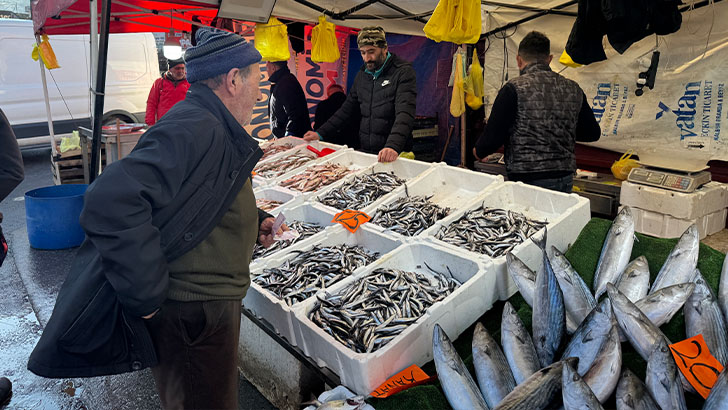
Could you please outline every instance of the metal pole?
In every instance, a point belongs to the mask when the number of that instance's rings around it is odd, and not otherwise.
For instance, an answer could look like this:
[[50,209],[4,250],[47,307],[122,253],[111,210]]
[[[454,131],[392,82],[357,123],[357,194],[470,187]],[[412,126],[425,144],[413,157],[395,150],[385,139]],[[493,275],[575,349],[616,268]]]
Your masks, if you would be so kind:
[[109,30],[111,6],[111,0],[102,0],[102,9],[97,68],[96,72],[94,110],[92,118],[92,145],[89,181],[91,184],[99,174],[100,156],[101,129],[104,104],[104,98],[108,49]]
[[[52,152],[52,156],[55,157],[57,154],[54,131],[48,90],[44,63],[42,58],[38,59],[40,65],[41,77],[43,88],[47,118]],[[36,34],[36,40],[39,45],[40,43],[40,36]]]
[[89,116],[91,116],[91,112],[90,112],[95,105],[95,95],[93,91],[96,85],[95,82],[97,65],[98,49],[98,3],[93,0],[89,0],[89,7],[90,13],[89,17],[90,27],[89,50],[90,59],[89,64],[89,98],[90,103],[89,108]]

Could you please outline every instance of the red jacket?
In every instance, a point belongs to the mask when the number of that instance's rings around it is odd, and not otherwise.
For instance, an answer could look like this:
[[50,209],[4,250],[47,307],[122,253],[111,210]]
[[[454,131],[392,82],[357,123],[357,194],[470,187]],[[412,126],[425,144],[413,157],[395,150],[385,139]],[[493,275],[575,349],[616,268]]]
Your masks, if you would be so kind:
[[185,98],[186,93],[190,86],[186,79],[175,82],[169,78],[167,72],[163,77],[156,80],[153,85],[148,96],[145,120],[146,124],[151,125],[155,124],[173,105]]

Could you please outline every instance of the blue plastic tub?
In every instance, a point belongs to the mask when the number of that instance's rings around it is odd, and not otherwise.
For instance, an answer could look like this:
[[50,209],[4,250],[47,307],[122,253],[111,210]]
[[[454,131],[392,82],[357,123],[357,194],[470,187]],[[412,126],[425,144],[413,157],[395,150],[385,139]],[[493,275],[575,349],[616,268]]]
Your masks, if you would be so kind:
[[78,246],[83,242],[85,234],[80,225],[79,219],[83,204],[83,196],[88,186],[84,184],[77,185],[71,184],[38,188],[25,193],[26,224],[29,242],[31,247],[38,249],[64,249]]

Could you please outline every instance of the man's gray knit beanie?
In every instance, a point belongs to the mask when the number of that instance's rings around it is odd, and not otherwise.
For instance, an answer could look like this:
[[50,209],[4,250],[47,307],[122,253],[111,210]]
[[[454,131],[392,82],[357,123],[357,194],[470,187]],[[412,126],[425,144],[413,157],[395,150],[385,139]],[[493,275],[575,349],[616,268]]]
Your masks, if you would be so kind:
[[187,49],[184,55],[187,73],[187,80],[191,83],[211,78],[229,71],[234,68],[243,68],[249,65],[259,63],[262,58],[259,52],[249,43],[239,35],[225,31],[205,27],[196,31],[196,45]]

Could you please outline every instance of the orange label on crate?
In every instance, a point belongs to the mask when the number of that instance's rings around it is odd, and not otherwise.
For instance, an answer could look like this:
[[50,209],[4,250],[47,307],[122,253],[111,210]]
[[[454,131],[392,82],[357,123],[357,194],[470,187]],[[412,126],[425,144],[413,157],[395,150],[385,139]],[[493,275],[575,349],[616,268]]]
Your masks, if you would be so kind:
[[332,222],[336,222],[342,225],[349,231],[353,233],[363,224],[367,222],[371,219],[366,213],[359,211],[348,209],[335,215],[335,216]]
[[689,382],[703,398],[707,398],[723,367],[718,361],[710,352],[701,333],[696,336],[671,345],[669,346],[678,368]]
[[413,365],[398,373],[390,378],[370,394],[372,397],[379,398],[385,398],[412,387],[434,380],[437,377],[430,377],[416,365]]

